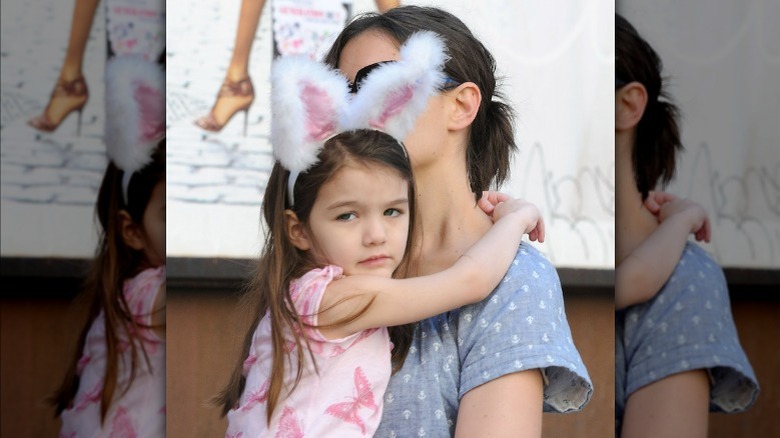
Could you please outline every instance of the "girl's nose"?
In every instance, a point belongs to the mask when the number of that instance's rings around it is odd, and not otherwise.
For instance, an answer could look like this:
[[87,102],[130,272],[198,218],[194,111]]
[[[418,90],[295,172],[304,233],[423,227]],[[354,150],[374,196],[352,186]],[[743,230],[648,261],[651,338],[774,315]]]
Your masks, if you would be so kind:
[[385,243],[386,237],[386,231],[384,225],[381,220],[377,219],[375,220],[371,220],[366,222],[366,226],[364,230],[364,234],[363,239],[365,246],[372,246],[379,245]]

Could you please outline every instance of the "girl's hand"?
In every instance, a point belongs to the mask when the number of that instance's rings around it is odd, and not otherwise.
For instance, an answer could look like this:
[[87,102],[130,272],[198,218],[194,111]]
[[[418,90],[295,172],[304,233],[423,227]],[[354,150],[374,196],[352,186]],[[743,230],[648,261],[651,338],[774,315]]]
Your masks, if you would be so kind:
[[489,216],[493,217],[493,212],[496,206],[500,203],[511,199],[511,196],[498,192],[488,191],[484,191],[483,195],[477,203],[480,208]]
[[515,199],[501,193],[495,192],[484,192],[483,196],[478,203],[483,210],[490,215],[494,223],[510,215],[517,217],[524,226],[524,233],[529,235],[529,239],[532,241],[544,242],[545,234],[545,229],[543,219],[540,212],[535,205],[521,199]]
[[645,202],[645,207],[657,217],[659,222],[663,222],[674,216],[689,221],[691,228],[691,233],[694,234],[697,241],[701,241],[710,242],[711,236],[711,226],[705,209],[698,204],[687,199],[679,198],[669,193],[663,192],[650,192],[648,197]]
[[667,192],[657,191],[650,191],[647,198],[644,202],[644,206],[652,213],[657,216],[658,216],[662,205],[669,202],[674,201],[678,199],[678,197],[672,194]]

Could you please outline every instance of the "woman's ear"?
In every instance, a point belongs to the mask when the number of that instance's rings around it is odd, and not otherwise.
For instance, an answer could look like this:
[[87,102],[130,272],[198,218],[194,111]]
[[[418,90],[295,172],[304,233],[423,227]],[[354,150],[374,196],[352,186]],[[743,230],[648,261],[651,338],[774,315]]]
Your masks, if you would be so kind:
[[481,93],[478,86],[472,82],[465,82],[447,93],[452,93],[454,106],[454,109],[450,115],[449,125],[448,128],[452,130],[458,130],[466,128],[473,122],[478,112],[482,100]]
[[285,212],[285,223],[287,235],[290,240],[295,247],[303,251],[309,250],[311,247],[311,243],[306,232],[304,224],[300,221],[295,213],[288,208]]
[[643,115],[648,101],[648,97],[646,89],[641,83],[635,81],[627,84],[616,91],[615,111],[616,111],[615,130],[626,130],[631,129],[637,126]]
[[118,217],[121,236],[126,245],[136,250],[143,250],[144,246],[143,231],[139,225],[134,222],[126,210],[120,210]]

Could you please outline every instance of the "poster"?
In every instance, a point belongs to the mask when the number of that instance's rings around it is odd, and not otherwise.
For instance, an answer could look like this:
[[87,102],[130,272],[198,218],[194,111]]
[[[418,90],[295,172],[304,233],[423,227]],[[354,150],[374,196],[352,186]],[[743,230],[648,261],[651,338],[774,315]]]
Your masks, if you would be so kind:
[[272,11],[274,50],[274,57],[307,54],[313,59],[320,59],[324,51],[328,49],[335,38],[346,23],[350,15],[352,7],[351,2],[345,2],[341,0],[271,0]]
[[[103,133],[104,125],[104,71],[107,58],[113,54],[141,53],[148,59],[157,59],[163,51],[165,43],[165,2],[160,0],[107,0],[74,20],[74,3],[51,0],[36,0],[27,2],[2,2],[2,124],[0,128],[0,160],[2,167],[0,185],[0,223],[2,235],[0,253],[4,257],[91,258],[98,240],[93,213],[97,192],[107,163]],[[89,96],[81,111],[71,111],[53,131],[46,132],[32,128],[27,122],[44,111],[59,77],[73,26],[85,26],[88,33],[83,50],[82,72]]]

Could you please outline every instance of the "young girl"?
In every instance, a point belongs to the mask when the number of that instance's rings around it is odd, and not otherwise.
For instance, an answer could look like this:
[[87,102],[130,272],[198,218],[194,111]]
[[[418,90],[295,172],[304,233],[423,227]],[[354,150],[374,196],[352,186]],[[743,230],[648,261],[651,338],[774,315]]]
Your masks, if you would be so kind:
[[747,409],[756,399],[758,387],[754,372],[740,344],[730,308],[728,286],[719,265],[700,247],[686,240],[688,233],[695,233],[699,240],[709,240],[709,230],[704,211],[694,203],[651,191],[659,182],[668,183],[674,175],[677,152],[681,149],[676,108],[669,100],[661,75],[662,64],[654,50],[622,16],[616,16],[616,220],[618,225],[616,237],[616,300],[615,431],[615,436],[673,436],[702,437],[707,435],[709,412],[737,412]]
[[[119,82],[109,82],[107,89],[107,141],[110,160],[99,189],[96,210],[101,229],[97,250],[85,290],[86,297],[91,302],[87,320],[80,334],[77,348],[63,382],[51,399],[56,413],[62,420],[61,437],[126,436],[165,437],[165,139],[160,140],[165,119],[158,118],[162,102],[163,75],[157,66],[132,57],[114,62],[107,66],[107,75]],[[130,92],[130,99],[124,99],[124,92]],[[128,73],[128,63],[133,66]],[[143,69],[146,73],[137,75]]]
[[[377,67],[363,82],[359,93],[347,100],[347,80],[322,65],[288,58],[278,61],[272,74],[274,127],[273,142],[277,159],[264,195],[263,212],[269,231],[252,293],[259,299],[256,321],[245,342],[244,361],[236,366],[232,380],[221,397],[229,422],[227,436],[373,436],[382,415],[383,394],[391,373],[391,342],[386,327],[413,322],[482,299],[499,283],[514,257],[523,234],[543,240],[543,225],[535,206],[513,199],[499,205],[493,215],[496,225],[451,268],[433,275],[408,279],[394,279],[405,267],[414,229],[416,199],[410,164],[399,138],[403,138],[430,95],[445,82],[438,69],[445,58],[440,40],[432,34],[415,35],[401,50],[401,61]],[[368,101],[374,102],[374,108],[362,106]],[[341,132],[345,125],[356,129]]]

